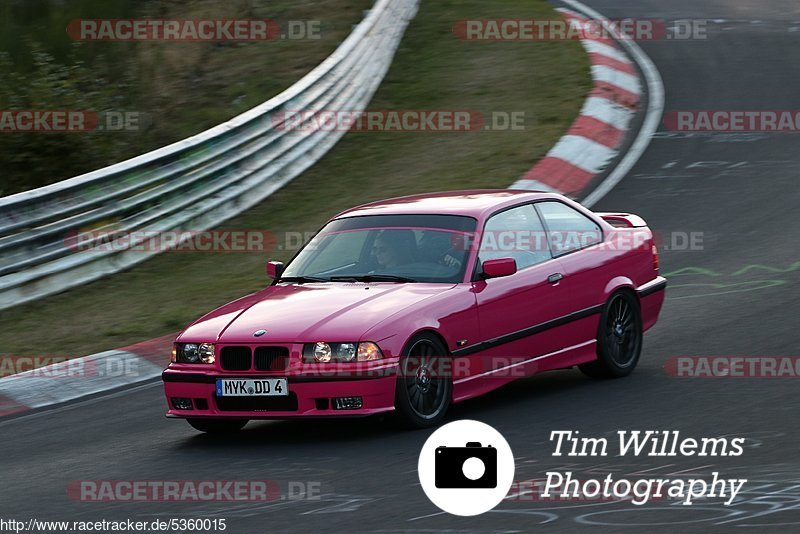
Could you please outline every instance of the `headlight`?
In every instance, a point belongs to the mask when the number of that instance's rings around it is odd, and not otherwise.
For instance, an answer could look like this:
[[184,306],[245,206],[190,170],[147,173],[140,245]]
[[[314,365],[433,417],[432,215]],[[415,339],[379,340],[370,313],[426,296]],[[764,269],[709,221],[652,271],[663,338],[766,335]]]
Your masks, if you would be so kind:
[[307,363],[326,363],[330,362],[339,363],[343,363],[359,361],[368,361],[380,359],[384,356],[377,345],[371,342],[343,342],[337,343],[317,342],[304,345],[304,361]]
[[343,343],[339,345],[338,356],[342,361],[353,361],[356,359],[358,347],[356,343]]
[[173,354],[172,361],[180,363],[195,363],[212,364],[216,361],[214,354],[215,350],[214,345],[210,343],[176,343],[173,347]]
[[330,345],[326,343],[322,342],[318,342],[314,344],[313,351],[313,357],[314,361],[319,362],[330,362],[332,354],[332,349]]

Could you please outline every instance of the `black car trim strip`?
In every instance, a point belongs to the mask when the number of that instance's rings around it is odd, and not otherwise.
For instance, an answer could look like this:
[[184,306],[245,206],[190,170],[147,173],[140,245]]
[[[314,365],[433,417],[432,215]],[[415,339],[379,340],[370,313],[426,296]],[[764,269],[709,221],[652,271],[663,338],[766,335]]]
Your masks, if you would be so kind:
[[659,291],[665,290],[667,286],[667,279],[658,282],[649,286],[645,286],[644,288],[637,291],[640,297],[641,298],[646,297]]
[[216,377],[204,374],[172,373],[162,372],[162,382],[187,383],[215,383]]
[[262,375],[244,376],[240,375],[230,376],[209,375],[198,373],[186,373],[162,372],[162,381],[166,382],[181,383],[197,383],[214,384],[218,378],[229,379],[286,378],[289,383],[316,382],[340,381],[365,380],[383,378],[395,375],[395,369],[391,367],[373,370],[369,370],[358,373],[346,373],[293,376],[266,376]]
[[586,318],[601,312],[604,304],[594,306],[545,322],[466,347],[452,351],[452,355],[456,357],[466,356],[504,344],[535,335],[550,329],[565,325],[572,322]]

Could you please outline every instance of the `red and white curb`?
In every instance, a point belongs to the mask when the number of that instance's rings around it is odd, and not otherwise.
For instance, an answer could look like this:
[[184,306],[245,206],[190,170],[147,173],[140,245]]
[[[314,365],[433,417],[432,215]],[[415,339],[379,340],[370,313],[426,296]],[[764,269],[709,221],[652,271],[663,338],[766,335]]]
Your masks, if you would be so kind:
[[73,359],[16,374],[0,379],[0,417],[69,401],[90,395],[138,383],[159,376],[169,361],[171,346],[176,334],[165,336],[127,347]]
[[[517,189],[554,191],[575,197],[587,187],[593,178],[602,172],[618,154],[626,133],[634,119],[641,99],[643,89],[636,66],[616,40],[606,38],[588,38],[581,41],[592,63],[591,72],[594,85],[583,106],[579,116],[570,129],[548,153],[548,154],[511,187]],[[579,24],[587,22],[589,18],[569,9],[558,9],[568,21]]]

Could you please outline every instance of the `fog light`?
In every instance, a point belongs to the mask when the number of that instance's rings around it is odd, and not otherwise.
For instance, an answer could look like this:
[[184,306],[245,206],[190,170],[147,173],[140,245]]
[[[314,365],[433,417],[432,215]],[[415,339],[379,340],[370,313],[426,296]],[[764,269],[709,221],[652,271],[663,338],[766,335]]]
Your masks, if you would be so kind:
[[192,400],[189,398],[171,398],[172,406],[173,404],[174,409],[179,410],[192,410],[193,408]]
[[333,399],[334,409],[339,410],[356,410],[362,408],[362,397],[339,397]]

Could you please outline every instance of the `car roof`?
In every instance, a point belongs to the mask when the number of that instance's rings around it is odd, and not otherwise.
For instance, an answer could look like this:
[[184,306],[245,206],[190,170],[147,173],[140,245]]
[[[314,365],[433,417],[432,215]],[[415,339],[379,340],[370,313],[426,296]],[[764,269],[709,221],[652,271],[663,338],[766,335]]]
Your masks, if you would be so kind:
[[339,214],[333,219],[348,217],[375,215],[420,214],[458,215],[472,217],[480,220],[500,209],[520,203],[549,198],[565,198],[561,195],[540,191],[519,190],[481,189],[430,193],[391,198],[354,207]]

